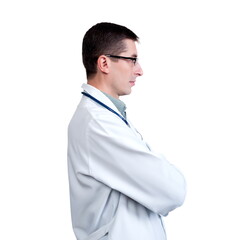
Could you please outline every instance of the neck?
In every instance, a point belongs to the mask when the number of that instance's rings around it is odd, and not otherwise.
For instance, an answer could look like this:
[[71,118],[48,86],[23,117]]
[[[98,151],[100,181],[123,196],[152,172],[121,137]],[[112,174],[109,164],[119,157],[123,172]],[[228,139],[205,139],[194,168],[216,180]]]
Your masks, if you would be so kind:
[[109,84],[108,84],[106,79],[100,80],[102,79],[96,78],[91,78],[93,79],[88,79],[87,83],[92,86],[98,89],[103,92],[104,92],[113,97],[117,99],[119,99],[119,96],[110,89]]

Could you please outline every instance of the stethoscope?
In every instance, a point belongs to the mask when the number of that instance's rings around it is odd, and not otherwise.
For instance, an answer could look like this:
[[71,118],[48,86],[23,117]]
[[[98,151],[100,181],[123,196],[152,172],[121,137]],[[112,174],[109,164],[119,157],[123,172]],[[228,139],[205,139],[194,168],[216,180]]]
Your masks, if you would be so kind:
[[130,126],[126,119],[123,117],[118,113],[111,108],[109,107],[105,104],[100,101],[91,95],[86,92],[82,92],[83,95],[91,99],[100,105],[116,115],[121,119],[123,120],[121,121],[124,121],[127,126]]

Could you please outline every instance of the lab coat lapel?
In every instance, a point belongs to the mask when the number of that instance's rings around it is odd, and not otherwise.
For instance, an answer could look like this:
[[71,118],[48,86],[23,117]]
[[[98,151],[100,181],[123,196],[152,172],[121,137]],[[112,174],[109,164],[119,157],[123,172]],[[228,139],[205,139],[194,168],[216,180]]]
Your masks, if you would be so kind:
[[119,111],[110,99],[104,95],[101,91],[94,87],[88,84],[84,84],[86,83],[82,84],[82,87],[84,91],[85,91],[103,103],[112,109],[117,112],[121,115],[121,113]]

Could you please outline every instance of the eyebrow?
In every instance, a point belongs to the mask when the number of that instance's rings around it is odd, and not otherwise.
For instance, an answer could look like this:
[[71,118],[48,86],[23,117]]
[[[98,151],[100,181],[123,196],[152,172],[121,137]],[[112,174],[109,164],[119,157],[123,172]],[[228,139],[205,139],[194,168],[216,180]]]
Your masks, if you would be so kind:
[[137,58],[138,57],[137,54],[132,54],[131,57],[133,57]]

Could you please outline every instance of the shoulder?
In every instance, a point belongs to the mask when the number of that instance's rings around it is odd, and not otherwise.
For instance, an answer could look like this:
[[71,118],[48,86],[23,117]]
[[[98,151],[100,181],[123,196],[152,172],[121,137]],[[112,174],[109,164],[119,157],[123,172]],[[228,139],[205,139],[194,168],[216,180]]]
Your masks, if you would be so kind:
[[100,106],[96,103],[92,101],[88,98],[82,98],[74,113],[72,118],[69,124],[69,131],[72,131],[71,130],[75,132],[77,128],[78,133],[80,131],[85,131],[95,125],[99,123],[100,125],[108,122],[112,122],[116,124],[116,120],[118,120],[114,115],[106,109]]

